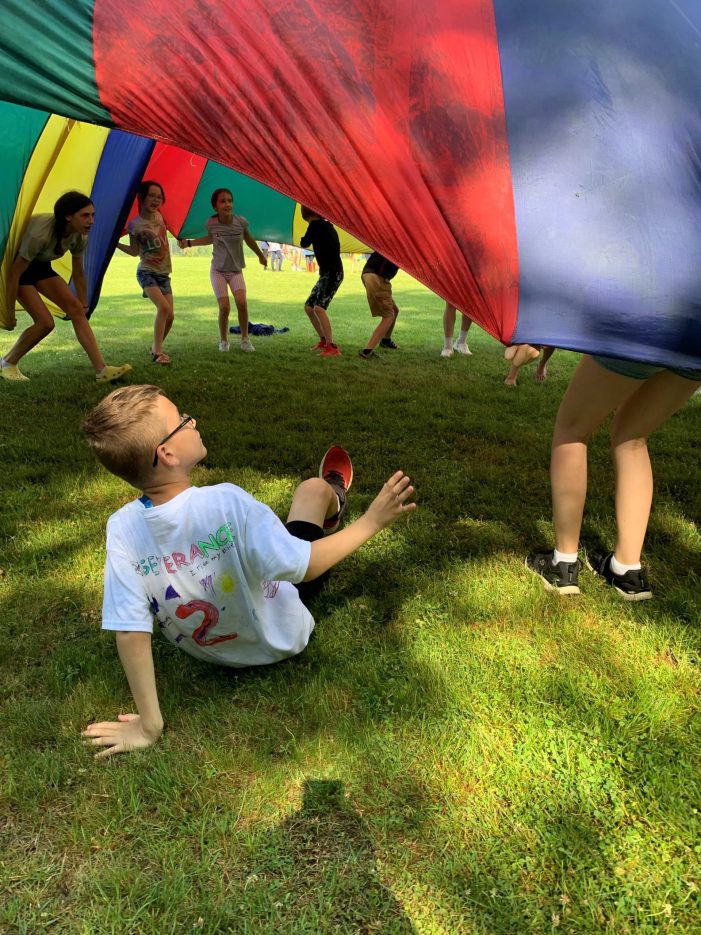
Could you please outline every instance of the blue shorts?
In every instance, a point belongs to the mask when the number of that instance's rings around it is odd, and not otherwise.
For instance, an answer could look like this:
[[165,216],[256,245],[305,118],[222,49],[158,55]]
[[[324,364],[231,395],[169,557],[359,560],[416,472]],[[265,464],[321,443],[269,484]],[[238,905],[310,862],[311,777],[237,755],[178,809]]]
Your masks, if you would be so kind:
[[305,306],[320,307],[327,310],[331,301],[342,282],[344,277],[343,270],[322,273],[305,303]]
[[[163,295],[172,295],[171,283],[169,274],[160,274],[147,269],[137,269],[136,276],[138,283],[144,291],[148,287],[157,286]],[[142,296],[148,297],[145,291]]]
[[619,375],[637,380],[645,380],[661,372],[667,371],[686,379],[701,382],[701,370],[669,368],[627,360],[601,356],[591,355],[594,361],[608,371]]

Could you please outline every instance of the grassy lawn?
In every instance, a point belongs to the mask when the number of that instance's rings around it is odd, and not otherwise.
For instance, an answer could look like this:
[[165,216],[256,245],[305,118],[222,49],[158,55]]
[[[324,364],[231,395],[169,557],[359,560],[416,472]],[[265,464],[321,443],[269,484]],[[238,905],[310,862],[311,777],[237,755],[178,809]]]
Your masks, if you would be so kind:
[[[544,386],[526,369],[516,390],[502,386],[507,367],[494,340],[474,328],[471,358],[440,359],[442,302],[402,273],[396,281],[399,350],[365,362],[356,355],[373,326],[358,275],[349,274],[330,310],[343,358],[322,360],[308,352],[313,336],[301,306],[314,278],[307,273],[265,273],[252,261],[247,276],[252,320],[290,327],[290,333],[255,339],[256,354],[220,354],[206,257],[174,258],[175,326],[167,347],[174,365],[160,369],[149,361],[152,307],[138,296],[133,259],[115,258],[93,324],[109,363],[132,362],[135,381],[159,383],[182,409],[196,416],[210,455],[194,476],[199,485],[234,480],[283,515],[295,484],[313,472],[328,444],[341,443],[353,453],[356,475],[349,514],[357,517],[393,469],[411,472],[420,508],[340,565],[316,609],[317,631],[302,656],[274,667],[234,672],[200,664],[155,636],[156,664],[166,731],[158,746],[97,764],[78,736],[84,725],[132,708],[112,637],[99,631],[106,517],[134,494],[98,467],[79,433],[79,420],[105,393],[65,322],[22,365],[31,383],[0,386],[0,449],[4,490],[0,527],[0,700],[0,931],[95,933],[488,933],[701,932],[701,723],[699,701],[701,535],[700,398],[696,398],[650,442],[658,488],[645,552],[656,600],[635,606],[618,600],[586,571],[578,598],[549,596],[522,564],[529,547],[550,544],[548,458],[553,418],[577,357],[556,352]],[[605,433],[592,443],[586,535],[613,542],[612,474]]]

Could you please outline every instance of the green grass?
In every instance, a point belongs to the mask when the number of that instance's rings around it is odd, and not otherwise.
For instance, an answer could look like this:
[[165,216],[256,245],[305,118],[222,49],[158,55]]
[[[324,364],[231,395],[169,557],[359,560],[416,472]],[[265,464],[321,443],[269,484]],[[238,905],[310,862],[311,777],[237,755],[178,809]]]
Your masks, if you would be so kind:
[[[358,276],[349,274],[330,311],[344,358],[324,361],[308,353],[313,336],[301,306],[314,278],[305,273],[265,274],[252,262],[247,275],[252,320],[290,326],[289,334],[255,340],[256,354],[220,354],[205,257],[175,259],[176,322],[168,347],[174,366],[159,369],[148,360],[151,307],[138,297],[131,259],[115,259],[93,324],[109,362],[132,361],[135,381],[159,382],[180,407],[196,416],[210,453],[195,482],[236,481],[283,514],[295,485],[312,472],[330,442],[351,450],[357,472],[349,513],[357,517],[392,470],[402,467],[414,477],[420,508],[342,564],[317,608],[317,631],[303,655],[282,665],[237,673],[201,665],[158,638],[153,642],[166,732],[156,748],[98,764],[79,740],[83,725],[132,708],[111,635],[99,631],[104,522],[133,493],[98,467],[79,434],[79,420],[104,394],[65,322],[24,363],[30,384],[0,384],[0,443],[4,497],[1,517],[0,748],[0,931],[11,933],[384,933],[699,932],[701,843],[699,623],[701,566],[698,399],[694,400],[650,442],[658,489],[645,552],[656,600],[637,606],[620,602],[585,571],[581,597],[561,600],[545,593],[522,564],[529,547],[550,543],[548,457],[553,418],[577,358],[557,352],[543,387],[525,370],[518,390],[506,389],[500,348],[480,331],[471,336],[472,358],[440,360],[442,302],[401,273],[396,282],[399,351],[370,362],[356,358],[372,325]],[[612,477],[605,432],[592,443],[586,535],[612,540]]]

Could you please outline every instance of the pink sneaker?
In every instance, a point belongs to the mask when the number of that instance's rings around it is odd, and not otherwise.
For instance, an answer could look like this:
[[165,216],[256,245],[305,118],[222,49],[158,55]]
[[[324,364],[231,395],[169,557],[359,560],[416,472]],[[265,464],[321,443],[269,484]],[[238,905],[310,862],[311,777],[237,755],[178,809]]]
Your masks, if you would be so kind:
[[326,339],[322,338],[314,345],[309,348],[313,351],[319,350],[320,351],[326,348]]
[[331,357],[342,356],[339,347],[334,343],[328,343],[321,351],[320,356]]

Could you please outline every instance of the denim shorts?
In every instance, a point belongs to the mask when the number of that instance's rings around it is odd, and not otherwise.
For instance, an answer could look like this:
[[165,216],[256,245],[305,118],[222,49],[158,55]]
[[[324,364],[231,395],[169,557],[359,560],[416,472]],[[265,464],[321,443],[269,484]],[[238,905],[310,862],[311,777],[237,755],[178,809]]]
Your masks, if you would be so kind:
[[592,355],[592,359],[603,368],[613,373],[637,380],[645,380],[657,374],[666,370],[678,376],[691,380],[701,382],[701,370],[669,368],[621,359]]
[[[138,283],[144,291],[147,287],[157,286],[163,295],[172,295],[172,290],[169,274],[160,274],[147,269],[137,269],[136,276]],[[144,297],[148,297],[145,291],[143,293]]]

